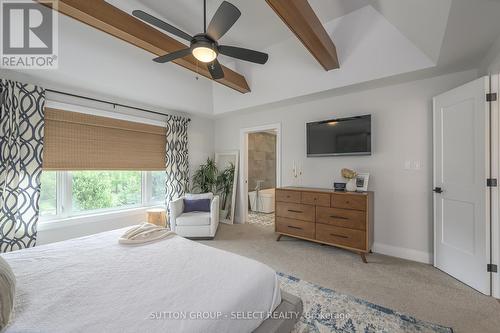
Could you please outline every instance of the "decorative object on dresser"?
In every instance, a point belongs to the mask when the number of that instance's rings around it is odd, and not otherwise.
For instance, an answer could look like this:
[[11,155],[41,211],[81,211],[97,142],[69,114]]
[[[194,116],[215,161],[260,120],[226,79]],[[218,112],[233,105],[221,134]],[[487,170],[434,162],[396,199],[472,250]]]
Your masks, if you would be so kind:
[[369,173],[358,173],[356,177],[356,191],[359,192],[367,192],[368,190],[369,177]]
[[303,188],[295,187],[276,188],[275,231],[279,234],[277,241],[284,235],[339,247],[357,252],[361,257],[366,264],[366,253],[370,253],[373,240],[374,192],[358,193],[345,193],[327,189]]
[[341,171],[341,176],[347,180],[346,189],[349,192],[355,192],[357,188],[356,185],[356,178],[357,174],[355,171],[345,168],[344,167]]
[[346,189],[346,183],[340,182],[334,182],[334,189],[335,191],[339,191],[344,192]]

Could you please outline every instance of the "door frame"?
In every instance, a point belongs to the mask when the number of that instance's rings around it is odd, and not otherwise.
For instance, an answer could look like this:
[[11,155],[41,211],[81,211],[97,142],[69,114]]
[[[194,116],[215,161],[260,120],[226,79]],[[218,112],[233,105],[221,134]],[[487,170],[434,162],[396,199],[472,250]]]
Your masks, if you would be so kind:
[[[500,179],[500,101],[497,97],[497,101],[491,102],[490,105],[490,127],[491,142],[490,146],[491,174],[492,178]],[[500,196],[498,187],[492,187],[490,197],[491,203],[490,207],[491,211],[490,240],[491,247],[490,258],[491,264],[500,265]],[[491,293],[493,297],[500,299],[500,273],[491,273]],[[499,98],[500,96],[500,74],[490,75],[490,93],[496,93]]]
[[254,133],[272,130],[276,131],[276,188],[280,187],[282,178],[281,171],[282,148],[281,147],[282,143],[281,134],[281,122],[247,128],[242,128],[240,131],[240,166],[241,170],[240,175],[240,190],[238,204],[240,215],[238,221],[240,223],[246,223],[248,219],[248,136],[250,133]]

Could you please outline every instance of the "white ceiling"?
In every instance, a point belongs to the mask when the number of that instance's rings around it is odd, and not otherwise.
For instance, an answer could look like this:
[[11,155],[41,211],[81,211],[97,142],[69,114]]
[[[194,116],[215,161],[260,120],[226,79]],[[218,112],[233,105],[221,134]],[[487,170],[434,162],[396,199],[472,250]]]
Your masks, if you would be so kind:
[[335,19],[343,16],[370,4],[374,0],[350,0],[346,1],[342,0],[333,0],[329,1],[319,0],[309,0],[309,3],[314,10],[317,15],[322,23],[327,23]]
[[[376,9],[389,21],[433,59],[437,60],[447,21],[451,0],[308,0],[323,24],[348,14],[365,6],[370,5]],[[242,13],[241,17],[235,25],[222,40],[223,43],[237,45],[257,49],[264,49],[294,36],[264,1],[232,0]],[[195,34],[203,30],[203,0],[164,1],[160,0],[136,0],[141,4],[148,8],[181,29],[191,34]],[[207,22],[209,22],[222,0],[207,0]],[[256,24],[255,18],[259,18]]]
[[469,62],[480,62],[494,42],[500,35],[500,0],[453,0],[448,21],[445,35],[440,55],[438,62],[438,66],[448,66],[457,65]]
[[266,50],[273,55],[266,66],[240,65],[239,69],[249,80],[253,91],[249,94],[241,95],[214,85],[214,112],[218,114],[277,102],[289,99],[378,79],[390,76],[414,71],[435,66],[434,62],[371,6],[367,6],[338,18],[325,25],[329,34],[334,36],[341,68],[326,73],[307,52],[303,52],[303,46],[290,39],[270,47]]
[[[260,1],[238,0],[230,0],[231,3],[238,7],[242,14],[240,18],[227,34],[220,40],[221,44],[241,46],[258,50],[264,49],[293,35],[276,14],[272,11],[264,0]],[[177,0],[173,1],[157,0],[137,0],[142,4],[166,19],[172,24],[191,35],[199,33],[203,31],[203,0]],[[215,12],[222,2],[222,0],[207,0],[207,24],[209,23]]]
[[[297,97],[433,67],[437,69],[462,66],[477,67],[500,34],[500,0],[308,0],[336,44],[341,62],[340,70],[325,72],[268,5],[265,1],[229,0],[241,10],[243,16],[222,39],[220,43],[262,50],[270,54],[270,61],[264,67],[222,57],[221,62],[245,75],[253,92],[243,95],[202,77],[197,80],[196,74],[173,64],[157,64],[152,62],[153,55],[64,16],[60,20],[60,67],[49,75],[47,71],[27,71],[23,73],[35,83],[73,91],[84,91],[99,97],[108,96],[116,100],[134,101],[139,104],[208,115],[277,102]],[[203,30],[203,0],[106,0],[110,3],[130,13],[134,9],[142,9],[171,23],[190,34],[195,34]],[[222,0],[207,0],[208,22]]]

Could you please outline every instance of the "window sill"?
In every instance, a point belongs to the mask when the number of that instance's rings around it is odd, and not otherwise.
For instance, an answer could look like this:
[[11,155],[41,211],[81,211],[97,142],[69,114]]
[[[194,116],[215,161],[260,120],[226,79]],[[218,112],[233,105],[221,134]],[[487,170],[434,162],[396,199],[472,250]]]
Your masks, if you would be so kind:
[[94,213],[63,218],[57,218],[41,219],[38,224],[38,231],[52,230],[72,226],[89,223],[95,223],[115,219],[131,216],[137,216],[142,215],[145,222],[146,218],[146,212],[148,209],[161,207],[165,207],[161,205],[154,205],[150,206],[145,206],[126,209]]

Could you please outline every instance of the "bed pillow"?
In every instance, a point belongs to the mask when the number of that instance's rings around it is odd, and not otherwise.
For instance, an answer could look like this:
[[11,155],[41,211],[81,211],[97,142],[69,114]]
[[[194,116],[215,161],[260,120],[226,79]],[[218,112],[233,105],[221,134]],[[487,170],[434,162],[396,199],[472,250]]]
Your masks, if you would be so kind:
[[211,200],[209,199],[196,199],[194,200],[184,199],[184,213],[193,212],[210,212],[210,208]]
[[189,200],[210,199],[211,201],[213,198],[213,193],[192,194],[189,194],[189,193],[185,195],[185,198]]
[[3,331],[8,324],[11,317],[11,313],[13,309],[14,304],[15,288],[15,277],[13,272],[11,268],[7,262],[0,256],[0,331]]

